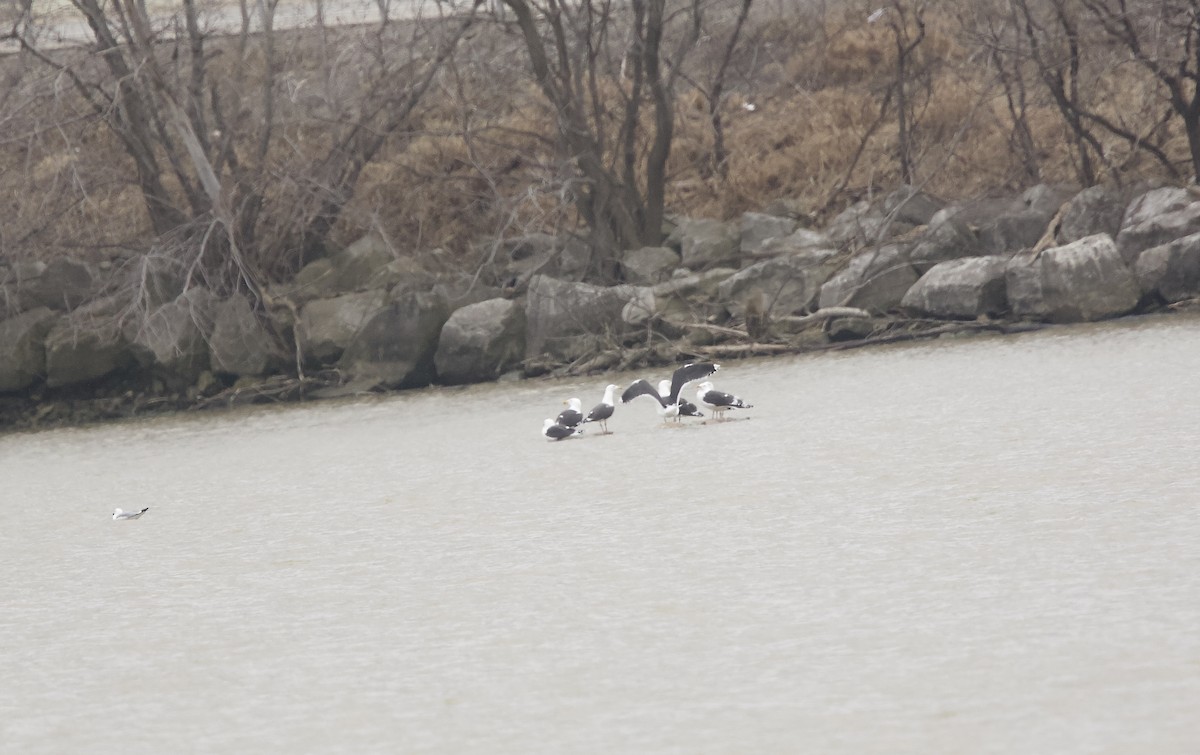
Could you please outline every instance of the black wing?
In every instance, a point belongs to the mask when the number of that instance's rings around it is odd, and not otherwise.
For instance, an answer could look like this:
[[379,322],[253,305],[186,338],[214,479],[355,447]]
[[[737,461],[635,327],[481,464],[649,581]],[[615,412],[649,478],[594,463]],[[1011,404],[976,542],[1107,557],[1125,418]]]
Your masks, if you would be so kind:
[[752,405],[747,404],[740,398],[731,394],[715,390],[706,391],[701,399],[706,404],[717,407],[740,408],[752,408]]
[[602,403],[594,407],[583,420],[585,422],[593,422],[607,419],[612,416],[614,409],[614,405]]
[[679,403],[679,416],[698,417],[704,417],[703,413],[699,411],[696,405],[682,398]]
[[685,386],[709,376],[719,369],[719,365],[714,363],[702,362],[688,364],[676,369],[672,376],[671,387],[671,393],[666,399],[664,406],[678,402],[680,393]]
[[556,424],[569,428],[573,428],[580,424],[583,419],[583,415],[579,412],[572,409],[567,409],[560,413],[556,419]]
[[622,403],[627,403],[639,396],[644,395],[648,395],[654,398],[658,403],[664,407],[668,405],[666,401],[650,383],[644,379],[640,379],[635,381],[622,393],[621,398]]

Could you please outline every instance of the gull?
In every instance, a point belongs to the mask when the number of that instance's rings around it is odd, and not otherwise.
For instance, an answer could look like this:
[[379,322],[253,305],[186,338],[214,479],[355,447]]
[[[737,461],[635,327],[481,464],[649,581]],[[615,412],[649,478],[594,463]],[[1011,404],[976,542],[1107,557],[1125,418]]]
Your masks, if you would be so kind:
[[131,511],[127,512],[120,508],[116,508],[112,517],[114,521],[119,520],[130,520],[137,519],[148,510],[148,506],[136,512]]
[[715,419],[719,421],[723,419],[726,411],[737,408],[752,408],[752,404],[747,404],[740,398],[734,395],[715,390],[712,382],[707,381],[700,384],[697,389],[697,397],[699,402],[713,411]]
[[614,384],[610,384],[606,386],[601,402],[591,409],[589,413],[583,418],[582,423],[595,422],[599,422],[603,434],[608,434],[607,421],[613,414],[615,409],[614,392],[620,387]]
[[559,425],[573,429],[577,427],[584,419],[582,412],[582,404],[580,398],[571,398],[564,402],[569,407],[560,413],[555,421]]
[[691,363],[674,370],[668,392],[661,389],[657,390],[645,379],[636,380],[624,391],[621,397],[622,403],[627,403],[639,396],[649,396],[658,402],[658,412],[665,420],[677,418],[681,413],[680,391],[687,385],[707,377],[719,369],[719,365],[711,363]]
[[583,427],[570,427],[557,423],[552,419],[546,418],[544,422],[542,433],[547,439],[558,441],[582,433]]

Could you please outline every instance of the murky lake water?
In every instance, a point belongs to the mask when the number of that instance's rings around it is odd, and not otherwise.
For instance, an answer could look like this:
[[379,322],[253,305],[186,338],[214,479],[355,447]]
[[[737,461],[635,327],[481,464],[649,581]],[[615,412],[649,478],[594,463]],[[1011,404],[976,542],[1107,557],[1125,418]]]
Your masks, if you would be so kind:
[[[305,406],[0,437],[0,751],[16,753],[425,753],[867,753],[1193,753],[1200,739],[1200,525],[1196,464],[1200,447],[1200,320],[1179,318],[841,353],[727,363],[717,383],[757,404],[748,421],[664,429],[648,401],[618,408],[610,434],[548,444],[538,430],[569,395],[598,401],[605,379],[416,392],[373,401]],[[151,509],[139,521],[111,522],[115,507]]]

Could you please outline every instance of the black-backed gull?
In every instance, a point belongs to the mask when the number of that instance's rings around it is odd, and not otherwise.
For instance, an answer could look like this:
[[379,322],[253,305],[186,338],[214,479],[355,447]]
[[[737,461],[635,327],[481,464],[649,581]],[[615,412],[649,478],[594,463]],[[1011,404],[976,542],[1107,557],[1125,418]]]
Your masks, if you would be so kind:
[[565,403],[568,407],[559,414],[554,422],[568,428],[576,428],[583,421],[582,406],[581,400],[577,398],[570,398]]
[[603,434],[609,433],[606,423],[608,419],[613,415],[615,407],[614,393],[620,387],[614,384],[610,384],[606,386],[601,402],[591,409],[587,415],[582,420],[583,423],[594,422],[599,422]]
[[582,433],[582,427],[568,427],[558,423],[554,419],[545,418],[542,433],[545,437],[551,440],[561,440]]
[[731,394],[715,390],[712,382],[707,381],[698,385],[696,395],[701,404],[713,411],[714,417],[718,421],[724,419],[724,413],[731,409],[752,408],[752,405],[745,402],[740,398]]
[[621,395],[622,403],[627,403],[637,397],[644,395],[654,398],[659,404],[658,413],[666,420],[678,417],[680,413],[680,392],[687,385],[710,375],[719,369],[718,364],[704,362],[687,364],[675,370],[670,381],[669,392],[663,393],[662,389],[657,390],[647,381],[643,379],[635,380]]

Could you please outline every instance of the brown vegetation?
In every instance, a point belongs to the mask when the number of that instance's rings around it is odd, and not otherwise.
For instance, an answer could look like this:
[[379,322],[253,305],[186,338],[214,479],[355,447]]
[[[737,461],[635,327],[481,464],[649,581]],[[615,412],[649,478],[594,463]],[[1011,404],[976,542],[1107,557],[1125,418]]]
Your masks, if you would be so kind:
[[[579,232],[609,212],[636,218],[629,230],[599,236],[615,246],[654,241],[657,190],[665,213],[725,217],[775,204],[816,223],[856,200],[905,181],[950,199],[1018,188],[1037,181],[1087,183],[1195,177],[1200,161],[1200,115],[1194,69],[1197,22],[1187,3],[1122,0],[993,0],[863,3],[649,1],[567,4],[513,0],[505,13],[335,29],[321,28],[216,37],[189,26],[182,13],[175,38],[106,16],[112,44],[65,50],[42,47],[28,15],[13,15],[8,33],[22,48],[0,62],[0,192],[5,209],[0,241],[2,261],[67,254],[127,264],[148,255],[166,255],[187,270],[203,267],[219,288],[251,287],[290,275],[309,257],[375,229],[401,254],[441,248],[466,268],[487,254],[486,240],[533,231]],[[647,51],[647,34],[654,12],[664,13],[662,51]],[[548,62],[540,80],[530,69],[529,47],[542,41]],[[554,98],[570,83],[581,87],[576,100]],[[1142,35],[1152,27],[1169,36],[1152,44]],[[593,146],[597,163],[589,168],[580,158]],[[74,6],[101,12],[94,0],[76,0]],[[642,7],[650,15],[638,21],[627,13]],[[566,19],[557,38],[554,18]]]

